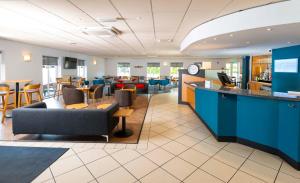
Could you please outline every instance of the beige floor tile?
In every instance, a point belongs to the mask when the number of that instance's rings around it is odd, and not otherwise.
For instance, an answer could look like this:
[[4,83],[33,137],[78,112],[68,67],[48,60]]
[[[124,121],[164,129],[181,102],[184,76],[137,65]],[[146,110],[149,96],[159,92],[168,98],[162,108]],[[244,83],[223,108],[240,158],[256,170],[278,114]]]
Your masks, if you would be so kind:
[[276,179],[275,183],[300,183],[300,179],[298,178],[296,178],[287,174],[283,173],[280,172],[278,175],[277,179]]
[[124,164],[130,161],[139,157],[140,156],[142,156],[139,153],[134,150],[128,149],[125,149],[121,150],[113,154],[112,153],[112,157],[116,159],[116,160],[122,164]]
[[222,183],[224,182],[219,179],[207,173],[202,170],[199,169],[197,170],[185,180],[183,181],[186,183]]
[[170,142],[162,146],[162,148],[175,155],[177,155],[188,149],[189,148],[175,141],[171,141],[173,142]]
[[116,183],[121,182],[132,183],[137,181],[128,171],[121,167],[118,168],[104,175],[97,179],[99,182],[104,183]]
[[163,127],[170,128],[174,128],[178,126],[178,124],[173,122],[167,122],[161,125],[165,126]]
[[186,133],[192,131],[192,129],[187,127],[183,125],[180,125],[176,127],[173,129],[181,132],[184,133]]
[[214,157],[214,159],[216,159],[220,161],[237,169],[239,168],[246,159],[246,158],[234,154],[225,150],[222,150],[218,152]]
[[100,149],[92,149],[88,150],[78,154],[78,157],[86,164],[101,158],[107,155],[107,154],[104,150]]
[[188,176],[194,171],[196,170],[196,167],[187,162],[176,157],[168,162],[162,166],[163,169],[167,171],[171,174],[177,178],[181,180],[183,180]]
[[257,150],[255,150],[251,155],[249,158],[249,159],[261,164],[270,168],[277,169],[278,171],[281,165],[282,161],[278,156],[273,155],[269,153],[264,152]]
[[109,156],[107,156],[103,158],[95,161],[86,165],[87,167],[96,178],[101,176],[121,166],[120,165],[120,164],[114,160],[114,159]]
[[206,155],[193,149],[190,149],[186,151],[179,155],[179,157],[192,164],[195,166],[199,167],[200,166],[204,163],[209,159],[209,156]]
[[179,183],[180,181],[168,173],[164,170],[160,168],[159,168],[147,175],[139,181],[141,181],[143,183]]
[[175,140],[176,141],[188,147],[190,147],[198,143],[199,141],[198,139],[185,135],[184,135],[180,137]]
[[51,180],[48,180],[42,183],[56,183],[54,179],[49,179]]
[[59,160],[64,159],[68,157],[76,155],[75,154],[75,152],[71,149],[70,149],[60,157]]
[[156,135],[158,136],[151,137],[149,140],[150,142],[155,144],[156,145],[161,146],[171,141],[172,140],[168,138],[161,135]]
[[148,142],[147,144],[147,148],[143,149],[137,149],[136,151],[142,154],[145,154],[149,152],[154,150],[154,149],[158,148],[158,146],[152,143]]
[[265,182],[255,177],[241,171],[238,171],[233,177],[230,181],[230,183],[263,183]]
[[300,179],[300,171],[297,170],[288,164],[284,161],[281,167],[280,171],[284,173],[292,176],[298,179]]
[[229,143],[225,142],[219,142],[212,136],[209,137],[203,141],[209,144],[213,145],[219,148],[222,148]]
[[38,177],[34,179],[32,183],[37,183],[46,182],[44,181],[49,180],[53,178],[53,177],[49,168],[48,168],[43,172],[38,176]]
[[275,178],[277,174],[277,171],[271,168],[266,167],[260,164],[258,164],[250,160],[247,160],[243,165],[240,170],[241,170],[247,173],[265,181],[266,182],[274,182]]
[[146,158],[144,157],[139,157],[139,158],[132,161],[124,165],[125,168],[137,178],[139,179],[146,175],[158,167],[157,165],[156,165],[152,162]]
[[218,152],[221,149],[217,147],[204,142],[201,142],[199,143],[194,146],[193,145],[193,149],[197,150],[198,151],[208,155],[208,156],[212,156]]
[[55,162],[50,166],[53,174],[55,176],[57,176],[64,173],[76,168],[77,168],[83,165],[82,161],[76,156],[72,156],[61,160],[59,160]]
[[155,163],[160,166],[165,163],[171,159],[175,157],[174,155],[165,150],[161,148],[157,148],[159,149],[155,149],[155,150],[148,153],[144,155],[144,156],[148,158]]
[[247,158],[247,156],[248,158],[253,151],[253,148],[240,144],[236,143],[231,143],[225,147],[223,148],[226,150],[233,153]]
[[230,180],[230,178],[234,175],[237,170],[237,169],[232,168],[232,167],[225,164],[214,159],[210,159],[210,160],[206,162],[206,163],[201,166],[201,169],[213,175],[226,182]]
[[170,129],[160,134],[168,138],[173,140],[180,137],[181,136],[185,134],[181,132],[174,129]]
[[153,127],[152,126],[150,130],[155,132],[159,134],[164,132],[168,130],[168,128],[164,126],[160,125],[157,125]]
[[198,130],[194,130],[188,133],[185,134],[189,136],[190,136],[199,140],[203,140],[210,136],[211,135],[205,134],[207,133],[199,132]]
[[88,171],[86,167],[82,166],[83,167],[78,168],[67,173],[59,176],[57,177],[55,177],[56,183],[66,183],[70,182],[75,183],[86,183],[92,181],[94,178],[89,171]]

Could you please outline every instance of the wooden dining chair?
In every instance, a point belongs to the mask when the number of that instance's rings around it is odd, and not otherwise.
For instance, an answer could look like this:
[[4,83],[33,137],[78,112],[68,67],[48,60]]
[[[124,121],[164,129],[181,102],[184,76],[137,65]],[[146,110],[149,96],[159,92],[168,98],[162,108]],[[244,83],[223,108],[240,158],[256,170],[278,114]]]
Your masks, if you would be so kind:
[[13,99],[13,108],[16,108],[16,96],[15,91],[11,90],[10,89],[9,85],[7,84],[0,84],[0,94],[1,98],[2,106],[0,109],[0,110],[2,113],[2,119],[1,121],[3,124],[6,116],[6,112],[9,104],[9,98],[12,94],[14,96]]
[[39,102],[43,101],[42,100],[42,96],[40,91],[41,85],[42,84],[29,84],[25,86],[24,86],[23,90],[19,91],[18,104],[20,105],[17,107],[21,107],[22,105],[22,96],[24,95],[25,97],[26,105],[32,104],[33,94],[36,94]]

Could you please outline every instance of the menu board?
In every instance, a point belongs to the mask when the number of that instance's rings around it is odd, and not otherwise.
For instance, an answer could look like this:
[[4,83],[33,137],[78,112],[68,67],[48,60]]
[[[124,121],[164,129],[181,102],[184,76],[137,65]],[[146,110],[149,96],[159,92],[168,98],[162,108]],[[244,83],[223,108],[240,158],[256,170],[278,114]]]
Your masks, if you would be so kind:
[[285,59],[275,60],[274,63],[274,72],[278,72],[293,73],[298,73],[298,58],[293,58],[291,59]]

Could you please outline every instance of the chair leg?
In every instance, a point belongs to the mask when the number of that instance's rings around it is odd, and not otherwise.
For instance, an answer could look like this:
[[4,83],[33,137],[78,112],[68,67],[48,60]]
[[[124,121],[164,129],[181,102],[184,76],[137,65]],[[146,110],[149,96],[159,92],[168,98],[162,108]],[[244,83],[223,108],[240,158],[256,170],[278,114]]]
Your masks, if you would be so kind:
[[39,101],[40,103],[42,101],[42,97],[40,91],[37,92],[37,93]]
[[13,97],[14,103],[13,101],[14,105],[13,104],[14,108],[17,108],[16,98],[17,94],[15,92],[14,95],[14,99]]
[[18,96],[18,107],[21,107],[22,105],[22,93],[19,93]]
[[29,97],[27,93],[25,92],[24,91],[25,101],[26,99],[26,104],[29,105],[30,103]]
[[4,105],[3,106],[3,111],[2,116],[3,114],[2,118],[2,122],[3,124],[6,117],[7,104],[8,104],[9,95],[4,96],[6,97],[2,96],[2,97]]

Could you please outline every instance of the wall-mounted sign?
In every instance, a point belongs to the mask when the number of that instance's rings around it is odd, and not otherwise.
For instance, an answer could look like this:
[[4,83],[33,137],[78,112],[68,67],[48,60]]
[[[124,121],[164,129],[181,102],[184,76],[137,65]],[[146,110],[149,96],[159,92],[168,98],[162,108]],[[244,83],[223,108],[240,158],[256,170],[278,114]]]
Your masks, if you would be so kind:
[[274,72],[291,73],[298,73],[298,58],[294,58],[290,59],[285,59],[275,60],[274,63]]

